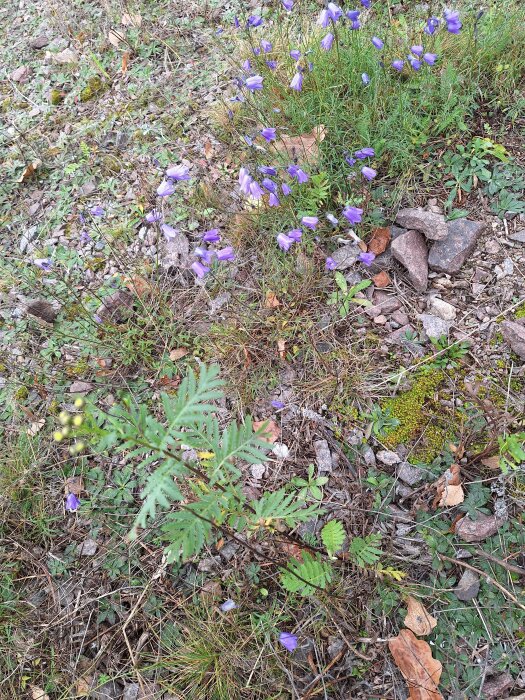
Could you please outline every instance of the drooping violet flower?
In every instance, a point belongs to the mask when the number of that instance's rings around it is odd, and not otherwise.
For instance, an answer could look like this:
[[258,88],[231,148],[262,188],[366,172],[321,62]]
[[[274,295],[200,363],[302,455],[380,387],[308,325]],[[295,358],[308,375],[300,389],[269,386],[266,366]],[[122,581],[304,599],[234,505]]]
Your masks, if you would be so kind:
[[209,272],[210,268],[204,265],[200,262],[198,261],[194,261],[196,262],[192,263],[191,268],[199,279],[203,279],[208,272]]
[[279,199],[275,193],[270,193],[269,198],[269,206],[272,207],[279,207],[280,203]]
[[102,324],[103,322],[103,321],[102,317],[97,314],[94,314],[92,317],[96,324]]
[[281,185],[281,189],[284,196],[288,196],[290,195],[292,191],[288,184],[283,182]]
[[167,224],[162,224],[161,227],[162,232],[167,240],[170,241],[176,239],[180,232],[180,230],[173,227]]
[[419,71],[421,67],[422,64],[420,60],[415,58],[409,55],[408,59],[410,64],[414,71]]
[[272,400],[271,402],[271,406],[276,409],[282,409],[285,407],[285,403],[281,401],[277,400]]
[[371,147],[366,147],[354,152],[354,156],[358,159],[362,160],[368,158],[374,157],[375,153],[374,149]]
[[231,599],[228,599],[222,603],[219,607],[219,609],[223,612],[228,612],[236,608],[237,604]]
[[301,220],[302,225],[314,231],[318,223],[318,217],[312,216],[303,216]]
[[361,169],[362,176],[363,175],[364,176],[366,180],[370,181],[376,177],[377,175],[377,171],[372,168],[366,166]]
[[264,194],[262,190],[257,181],[253,180],[252,181],[249,186],[250,195],[255,199],[260,199],[263,195]]
[[287,168],[287,172],[289,173],[291,177],[295,178],[299,184],[303,184],[309,180],[309,175],[296,165],[292,164]]
[[175,185],[173,180],[164,180],[157,189],[157,193],[159,197],[164,197],[172,195],[175,191]]
[[233,22],[234,27],[238,29],[240,26],[240,22],[237,16],[235,16]]
[[263,128],[261,132],[260,132],[263,137],[268,143],[276,139],[276,128],[270,127],[266,127],[264,128]]
[[404,61],[400,59],[395,59],[391,64],[394,69],[400,72],[403,70],[404,65]]
[[71,512],[76,512],[80,506],[81,503],[77,496],[73,493],[69,493],[66,499],[65,507],[66,511]]
[[325,267],[325,269],[331,271],[335,270],[337,267],[337,262],[330,256],[326,258]]
[[206,265],[208,265],[213,261],[214,252],[201,247],[197,247],[194,252],[194,255],[201,258]]
[[343,13],[340,7],[334,3],[333,2],[329,2],[327,6],[328,14],[329,12],[330,19],[335,22],[341,17]]
[[363,264],[368,267],[371,265],[375,258],[376,257],[374,253],[370,252],[361,252],[358,257],[358,260]]
[[329,25],[330,21],[330,15],[327,9],[326,8],[321,11],[321,12],[317,21],[317,24],[324,28],[325,28]]
[[427,20],[427,24],[424,30],[424,32],[428,35],[433,35],[435,32],[440,23],[440,21],[437,17],[433,16]]
[[371,0],[361,0],[361,4],[366,8],[369,9],[371,6]]
[[277,171],[276,168],[269,166],[259,166],[258,169],[259,172],[265,175],[272,176],[273,176],[277,175]]
[[369,76],[365,71],[361,76],[362,81],[365,86],[369,84],[370,82],[370,78]]
[[293,229],[287,232],[287,234],[290,239],[295,242],[300,242],[302,238],[302,230],[300,229]]
[[159,210],[153,209],[153,210],[147,213],[145,217],[145,219],[148,223],[152,224],[157,222],[161,220],[162,218],[162,214]]
[[257,27],[262,25],[263,23],[263,19],[261,16],[257,15],[250,15],[247,21],[247,26],[253,27]]
[[166,171],[166,176],[173,180],[180,181],[184,181],[192,179],[189,173],[189,168],[183,165],[179,164],[179,165],[169,167]]
[[290,248],[294,241],[290,237],[283,233],[277,235],[276,239],[279,246],[283,251],[287,252]]
[[258,47],[254,47],[252,50],[252,51],[255,56],[259,56],[261,52],[260,48]]
[[427,53],[426,52],[423,56],[423,61],[425,61],[428,65],[433,66],[435,63],[437,59],[437,54]]
[[299,60],[301,56],[301,52],[299,50],[295,49],[293,50],[291,50],[289,55],[295,60],[297,61]]
[[271,52],[273,47],[271,43],[267,40],[263,39],[260,43],[262,49],[264,53],[268,53]]
[[253,139],[248,135],[244,135],[244,137],[243,137],[248,146],[252,146],[253,144]]
[[333,214],[329,213],[327,215],[326,213],[326,218],[332,225],[337,226],[339,223],[339,221]]
[[298,636],[288,632],[281,632],[279,636],[279,642],[285,647],[287,651],[292,652],[296,649],[298,642]]
[[359,20],[354,20],[356,21],[352,21],[350,29],[353,30],[358,30],[361,28],[361,24]]
[[345,154],[345,159],[346,163],[350,166],[352,166],[357,162],[355,158],[352,157],[347,154]]
[[275,182],[274,182],[269,178],[264,178],[261,183],[262,185],[268,192],[276,194],[277,190],[277,186]]
[[296,72],[290,84],[290,88],[297,91],[301,91],[302,90],[303,82],[303,78],[301,72],[297,71],[299,72]]
[[328,51],[331,49],[334,39],[334,35],[333,34],[329,32],[322,40],[320,44],[323,49],[323,50]]
[[459,12],[446,9],[445,8],[444,13],[445,22],[447,23],[447,31],[454,34],[458,34],[462,26],[462,24],[459,18]]
[[49,258],[38,258],[33,260],[33,263],[42,270],[46,272],[50,271],[53,267],[53,263],[51,259]]
[[105,210],[99,205],[93,206],[90,210],[91,215],[95,217],[103,217],[105,214]]
[[215,252],[216,253],[217,260],[222,261],[231,261],[235,260],[235,256],[234,252],[233,247],[229,246]]
[[422,53],[423,55],[424,50],[423,46],[419,45],[416,45],[411,47],[411,52],[418,57],[421,57]]
[[86,230],[82,230],[80,237],[80,242],[84,244],[88,243],[92,241],[92,239],[88,232]]
[[251,71],[251,63],[249,59],[246,59],[242,64],[241,66],[244,71],[249,72]]
[[248,174],[250,173],[245,173],[240,184],[240,188],[241,192],[247,196],[250,194],[250,186],[253,180],[253,178]]
[[351,10],[353,11],[348,11],[346,12],[346,16],[350,21],[354,22],[358,20],[360,14],[360,10]]
[[277,68],[277,61],[273,60],[266,60],[265,62],[269,69],[273,71],[274,70]]
[[219,242],[221,239],[219,229],[215,228],[205,232],[202,236],[202,241],[208,243],[212,243]]
[[290,11],[293,9],[293,4],[294,4],[293,0],[282,0],[282,4],[285,10],[289,12]]
[[384,42],[379,38],[375,36],[371,39],[373,45],[376,49],[381,50],[384,48]]
[[263,89],[263,77],[258,75],[254,75],[256,76],[251,76],[246,79],[245,84],[250,91],[261,90]]
[[347,206],[343,211],[343,214],[348,221],[353,224],[361,223],[363,210],[359,208],[351,206]]

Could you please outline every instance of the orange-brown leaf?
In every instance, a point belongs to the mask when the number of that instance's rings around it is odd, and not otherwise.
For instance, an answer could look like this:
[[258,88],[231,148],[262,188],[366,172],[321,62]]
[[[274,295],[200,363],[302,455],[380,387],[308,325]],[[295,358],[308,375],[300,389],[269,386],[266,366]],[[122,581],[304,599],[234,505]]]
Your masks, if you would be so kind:
[[432,629],[437,625],[437,620],[430,614],[419,600],[411,596],[408,596],[407,601],[407,614],[404,621],[405,626],[415,634],[419,636],[425,636],[431,633]]
[[276,295],[274,291],[268,291],[266,294],[265,304],[265,308],[275,308],[279,306],[280,306],[280,302]]
[[130,53],[127,51],[123,53],[122,59],[121,70],[123,74],[125,74],[127,70],[130,56]]
[[313,128],[311,132],[296,136],[288,136],[284,135],[273,143],[274,146],[277,151],[287,155],[291,158],[314,160],[319,156],[319,144],[324,140],[326,133],[324,125],[320,125]]
[[443,700],[443,695],[437,690],[442,671],[442,664],[432,657],[432,652],[428,643],[423,640],[418,640],[412,631],[403,628],[398,636],[389,640],[389,648],[396,664],[408,684],[410,700]]
[[373,230],[372,236],[368,244],[368,250],[376,255],[383,253],[386,249],[391,239],[390,227],[379,227]]
[[266,424],[265,431],[260,437],[263,441],[272,444],[276,442],[279,438],[281,432],[279,427],[275,421],[271,420],[264,420],[262,421],[253,421],[253,428],[256,432]]

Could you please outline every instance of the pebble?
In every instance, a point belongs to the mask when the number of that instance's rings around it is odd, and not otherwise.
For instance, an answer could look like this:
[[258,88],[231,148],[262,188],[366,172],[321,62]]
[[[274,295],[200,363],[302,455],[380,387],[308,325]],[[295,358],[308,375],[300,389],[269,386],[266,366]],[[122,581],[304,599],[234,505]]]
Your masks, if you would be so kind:
[[388,450],[381,450],[376,453],[376,457],[380,462],[389,466],[392,466],[402,461],[398,454],[392,451]]
[[398,478],[410,486],[412,486],[418,483],[423,480],[424,476],[423,472],[417,467],[407,462],[402,462],[397,469],[397,474]]
[[424,234],[427,239],[438,241],[444,239],[448,235],[447,223],[444,216],[440,213],[430,212],[420,208],[407,208],[399,211],[395,222],[408,229],[413,229]]
[[456,308],[451,304],[443,300],[438,297],[433,296],[428,299],[428,308],[431,313],[432,314],[446,321],[450,321],[456,319]]
[[420,314],[419,317],[423,325],[423,327],[428,338],[434,338],[438,339],[443,336],[447,337],[450,329],[451,323],[431,314]]
[[332,456],[328,444],[327,440],[318,440],[313,443],[314,450],[316,455],[316,460],[318,472],[331,472],[333,467]]
[[380,315],[374,318],[374,323],[378,324],[379,325],[385,325],[387,322],[387,317],[383,315]]

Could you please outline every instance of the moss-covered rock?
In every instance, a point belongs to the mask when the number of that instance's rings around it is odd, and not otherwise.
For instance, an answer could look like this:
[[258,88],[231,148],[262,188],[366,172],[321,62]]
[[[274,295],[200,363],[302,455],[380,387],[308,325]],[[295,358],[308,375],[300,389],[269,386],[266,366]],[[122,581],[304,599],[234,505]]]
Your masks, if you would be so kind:
[[55,106],[61,104],[63,101],[65,96],[63,92],[57,89],[52,89],[50,93],[50,103]]
[[80,98],[81,102],[86,102],[96,97],[104,92],[106,88],[105,84],[103,82],[99,76],[93,76],[88,79],[87,85],[83,89],[80,94]]

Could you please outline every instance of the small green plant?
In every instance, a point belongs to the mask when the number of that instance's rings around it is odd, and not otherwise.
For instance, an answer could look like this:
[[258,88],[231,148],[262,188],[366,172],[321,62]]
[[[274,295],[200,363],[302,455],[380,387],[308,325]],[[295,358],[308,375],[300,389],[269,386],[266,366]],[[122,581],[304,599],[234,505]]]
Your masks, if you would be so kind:
[[507,435],[498,438],[500,461],[500,467],[503,473],[508,473],[509,470],[517,470],[521,464],[525,463],[525,431],[513,434]]
[[382,437],[389,431],[395,428],[399,425],[400,421],[391,415],[391,409],[387,408],[383,409],[380,405],[375,404],[372,408],[369,414],[364,414],[363,417],[372,422],[372,433],[378,437]]
[[301,477],[293,477],[290,483],[300,489],[297,495],[297,499],[306,501],[309,497],[319,501],[322,499],[323,492],[322,488],[328,481],[328,477],[320,476],[314,476],[315,466],[310,464],[307,470],[307,478],[305,479]]
[[329,556],[333,556],[343,545],[346,535],[344,528],[341,522],[335,519],[325,524],[321,531],[321,537],[323,544],[328,552]]
[[377,533],[371,533],[364,538],[358,537],[354,537],[351,542],[349,550],[352,557],[360,568],[366,568],[378,562],[383,553],[378,547],[381,540],[381,534]]
[[341,318],[345,318],[350,311],[351,305],[353,303],[363,306],[370,306],[371,302],[366,299],[360,298],[355,298],[355,295],[372,284],[371,280],[363,280],[349,289],[348,284],[341,272],[336,271],[334,277],[338,290],[331,293],[328,302],[329,305],[336,305],[338,308],[338,312]]
[[323,589],[331,582],[333,573],[329,563],[324,561],[318,556],[313,557],[309,552],[304,552],[302,562],[295,559],[291,560],[287,569],[281,571],[281,583],[287,591],[305,596],[311,595],[318,587]]
[[431,338],[432,345],[436,348],[436,352],[440,354],[431,362],[433,367],[443,368],[446,367],[457,368],[458,364],[456,361],[464,357],[469,352],[470,344],[466,341],[456,342],[449,346],[449,342],[446,336],[441,336],[439,339],[435,338]]

